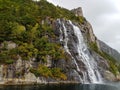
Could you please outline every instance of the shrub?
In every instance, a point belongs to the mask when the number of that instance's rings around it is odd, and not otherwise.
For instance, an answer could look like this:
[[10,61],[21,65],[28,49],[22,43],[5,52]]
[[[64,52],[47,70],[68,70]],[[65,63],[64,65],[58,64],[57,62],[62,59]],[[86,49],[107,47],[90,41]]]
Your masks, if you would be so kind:
[[30,72],[34,73],[37,77],[39,76],[43,76],[47,78],[50,77],[55,78],[53,79],[57,79],[66,80],[67,78],[67,76],[62,72],[60,68],[49,68],[43,65],[39,65],[38,68],[34,69],[36,68],[32,68],[31,67]]
[[52,69],[51,70],[51,71],[53,75],[54,78],[59,79],[66,80],[67,79],[66,75],[62,73],[60,68],[54,68]]
[[14,60],[10,59],[7,60],[6,59],[4,63],[7,64],[13,64],[14,62]]
[[52,77],[52,73],[51,73],[50,69],[43,65],[39,65],[38,69],[37,70],[41,76],[43,76],[49,78],[47,77]]
[[28,60],[33,57],[36,57],[38,53],[38,51],[35,47],[34,49],[34,45],[26,43],[21,43],[23,44],[19,45],[17,49],[18,49],[18,52],[21,57],[22,55],[23,60]]

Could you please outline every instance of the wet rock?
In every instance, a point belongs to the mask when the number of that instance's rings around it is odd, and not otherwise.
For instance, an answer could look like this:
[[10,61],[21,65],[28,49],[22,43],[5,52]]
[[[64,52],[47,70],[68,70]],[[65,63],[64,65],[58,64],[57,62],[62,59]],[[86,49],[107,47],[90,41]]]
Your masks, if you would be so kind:
[[119,73],[116,77],[116,80],[119,81],[120,81],[120,75]]
[[72,81],[81,82],[82,81],[79,74],[76,70],[72,69],[68,74],[68,80]]
[[119,62],[120,62],[120,53],[106,44],[103,42],[99,40],[98,41],[99,49],[104,52],[113,57],[113,59],[114,57],[116,61]]
[[110,81],[115,81],[116,79],[116,78],[113,73],[112,73],[109,71],[105,71],[104,73],[105,79],[109,80]]

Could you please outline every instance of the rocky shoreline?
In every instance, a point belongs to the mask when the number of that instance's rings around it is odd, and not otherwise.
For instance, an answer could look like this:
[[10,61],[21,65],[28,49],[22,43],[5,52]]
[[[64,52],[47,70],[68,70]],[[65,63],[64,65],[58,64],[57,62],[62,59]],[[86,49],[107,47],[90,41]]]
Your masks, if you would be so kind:
[[0,81],[0,85],[43,85],[56,84],[54,85],[61,84],[82,84],[80,82],[72,81],[55,81],[51,82],[53,81],[49,82],[45,82],[33,81],[29,81],[31,80],[27,81],[23,79],[6,79],[8,80]]

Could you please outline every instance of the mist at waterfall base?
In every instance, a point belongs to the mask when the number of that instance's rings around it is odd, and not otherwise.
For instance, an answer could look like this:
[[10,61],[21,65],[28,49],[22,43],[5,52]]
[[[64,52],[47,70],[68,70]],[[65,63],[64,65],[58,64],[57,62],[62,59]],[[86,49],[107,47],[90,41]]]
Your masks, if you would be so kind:
[[78,84],[74,85],[76,84],[62,85],[63,84],[59,85],[25,85],[19,86],[21,85],[16,86],[18,85],[12,86],[0,86],[0,90],[120,90],[120,82],[119,84],[105,85],[107,84],[101,85],[103,84],[99,85],[101,84]]

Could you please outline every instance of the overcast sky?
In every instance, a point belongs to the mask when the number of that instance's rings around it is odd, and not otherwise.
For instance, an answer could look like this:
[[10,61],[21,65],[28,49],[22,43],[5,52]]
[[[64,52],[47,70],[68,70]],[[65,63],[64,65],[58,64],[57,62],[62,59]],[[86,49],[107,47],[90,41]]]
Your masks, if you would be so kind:
[[47,0],[50,2],[55,3],[53,4],[58,5],[64,7],[68,9],[72,9],[78,7],[82,7],[83,9],[84,16],[85,16],[87,20],[91,23],[95,34],[98,38],[99,39],[103,41],[108,44],[108,45],[112,47],[120,52],[120,0]]

